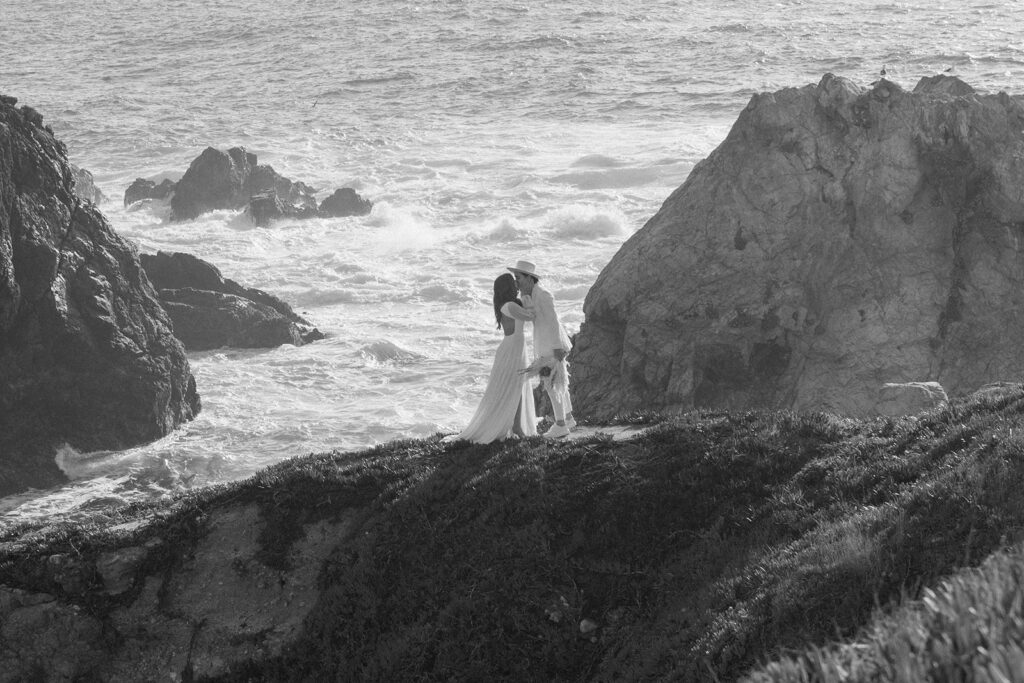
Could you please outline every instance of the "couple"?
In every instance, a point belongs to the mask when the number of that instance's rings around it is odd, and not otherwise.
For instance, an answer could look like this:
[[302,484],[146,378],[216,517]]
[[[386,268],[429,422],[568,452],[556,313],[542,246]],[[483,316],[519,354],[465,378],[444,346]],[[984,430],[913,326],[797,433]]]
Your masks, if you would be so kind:
[[[493,304],[497,325],[505,335],[498,348],[483,398],[467,427],[459,434],[446,440],[467,440],[479,443],[488,443],[513,436],[535,436],[537,418],[529,376],[534,373],[539,374],[551,400],[556,422],[543,436],[553,438],[565,437],[575,427],[568,387],[568,367],[565,359],[572,345],[558,319],[552,295],[537,284],[540,278],[533,263],[521,260],[495,280]],[[523,328],[528,321],[533,323],[533,347],[535,360],[532,364],[528,362]]]

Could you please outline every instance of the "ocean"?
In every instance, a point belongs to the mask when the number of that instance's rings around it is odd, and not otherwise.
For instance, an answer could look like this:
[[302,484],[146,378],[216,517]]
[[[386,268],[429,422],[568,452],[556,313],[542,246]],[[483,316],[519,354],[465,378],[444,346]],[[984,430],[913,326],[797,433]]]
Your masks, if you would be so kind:
[[[721,141],[753,93],[814,84],[829,71],[867,87],[881,75],[909,90],[923,77],[949,72],[984,92],[1024,92],[1024,4],[1015,2],[822,0],[697,2],[688,0],[521,2],[489,0],[364,0],[358,3],[284,0],[219,1],[5,0],[0,15],[0,92],[36,108],[66,145],[72,162],[91,171],[108,199],[99,206],[115,230],[146,252],[185,251],[216,264],[226,277],[282,297],[329,337],[310,345],[262,350],[227,349],[188,354],[204,407],[199,417],[157,442],[120,452],[79,453],[67,447],[55,455],[72,483],[0,499],[0,525],[36,520],[86,520],[130,501],[159,499],[189,488],[237,480],[289,457],[459,431],[480,399],[499,338],[490,304],[492,280],[521,258],[535,261],[570,333],[579,330],[586,293],[610,258]],[[258,229],[241,212],[215,212],[186,223],[169,223],[164,203],[122,207],[123,192],[135,178],[178,178],[206,146],[243,146],[281,173],[319,189],[320,199],[339,187],[352,187],[376,204],[368,217],[282,221]]]

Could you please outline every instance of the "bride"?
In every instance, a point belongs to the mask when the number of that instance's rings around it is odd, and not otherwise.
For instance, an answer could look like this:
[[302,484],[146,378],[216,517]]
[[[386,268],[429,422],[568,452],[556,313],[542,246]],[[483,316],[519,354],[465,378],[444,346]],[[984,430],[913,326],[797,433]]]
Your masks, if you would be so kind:
[[523,328],[527,315],[517,296],[518,291],[514,277],[508,272],[494,280],[493,306],[498,327],[505,335],[498,347],[485,391],[480,403],[466,428],[457,435],[446,437],[445,441],[466,440],[478,443],[487,443],[515,436],[535,436],[537,420],[531,384],[522,372],[528,365]]

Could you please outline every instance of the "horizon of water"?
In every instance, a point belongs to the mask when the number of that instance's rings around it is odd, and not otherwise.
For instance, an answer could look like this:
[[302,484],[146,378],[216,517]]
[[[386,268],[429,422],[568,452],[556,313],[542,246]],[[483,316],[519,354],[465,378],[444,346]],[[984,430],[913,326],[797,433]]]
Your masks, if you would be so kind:
[[[244,286],[261,288],[285,300],[329,336],[309,346],[254,350],[225,349],[188,354],[204,406],[198,417],[157,442],[119,452],[55,454],[72,483],[0,500],[0,525],[35,519],[84,519],[127,501],[157,499],[191,487],[236,480],[287,457],[457,431],[468,421],[481,395],[499,337],[489,305],[492,280],[521,257],[536,262],[570,332],[580,329],[585,294],[622,243],[645,223],[696,164],[718,145],[753,94],[816,83],[829,72],[868,87],[885,67],[887,78],[910,90],[921,77],[952,72],[982,92],[1024,93],[1024,38],[1017,34],[1024,8],[995,2],[887,2],[816,0],[716,3],[669,1],[577,2],[543,5],[488,0],[368,1],[342,9],[316,0],[238,3],[183,1],[125,3],[103,0],[71,7],[56,0],[7,0],[0,28],[0,91],[38,110],[68,147],[70,161],[91,171],[108,199],[99,206],[114,228],[144,252],[184,251],[209,261]],[[376,204],[368,217],[280,221],[258,229],[241,212],[217,211],[185,223],[170,223],[163,203],[122,207],[123,192],[135,178],[177,178],[205,147],[243,146],[284,175],[313,185],[322,196],[347,185]]]

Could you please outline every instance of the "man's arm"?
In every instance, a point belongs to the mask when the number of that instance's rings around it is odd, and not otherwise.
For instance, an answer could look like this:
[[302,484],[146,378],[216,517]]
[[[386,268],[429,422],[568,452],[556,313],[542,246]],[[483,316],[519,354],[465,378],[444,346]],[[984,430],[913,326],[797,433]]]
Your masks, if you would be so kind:
[[542,320],[547,330],[563,348],[553,348],[553,354],[557,361],[562,361],[567,355],[570,347],[565,347],[566,340],[554,304],[553,296],[543,289],[533,300],[537,309],[537,321]]

